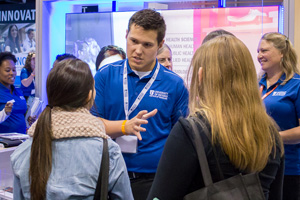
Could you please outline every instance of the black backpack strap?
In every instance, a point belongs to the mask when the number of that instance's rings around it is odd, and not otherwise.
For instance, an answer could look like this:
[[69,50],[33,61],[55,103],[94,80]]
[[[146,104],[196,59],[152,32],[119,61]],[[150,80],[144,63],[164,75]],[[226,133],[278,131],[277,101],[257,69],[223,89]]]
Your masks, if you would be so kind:
[[109,156],[108,147],[108,143],[107,139],[103,139],[103,150],[101,164],[99,172],[98,180],[94,197],[94,200],[107,200],[108,198],[108,186],[109,168]]
[[213,152],[216,162],[219,173],[219,180],[224,180],[224,175],[222,171],[219,163],[218,158],[215,147],[214,146],[211,139],[211,135],[205,123],[201,120],[195,117],[191,117],[195,119],[193,120],[198,123],[200,125],[209,141],[211,144]]
[[200,167],[202,174],[203,179],[205,186],[208,186],[212,184],[213,183],[209,167],[206,155],[201,137],[198,129],[193,118],[187,118],[187,119],[191,125],[193,131],[189,135],[193,143],[196,150]]

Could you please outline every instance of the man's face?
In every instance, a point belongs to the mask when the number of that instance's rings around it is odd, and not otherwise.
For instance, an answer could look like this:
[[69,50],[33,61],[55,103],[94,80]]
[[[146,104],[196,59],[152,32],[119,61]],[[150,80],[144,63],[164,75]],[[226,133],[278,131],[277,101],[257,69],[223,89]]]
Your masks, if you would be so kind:
[[139,71],[150,71],[154,68],[158,49],[162,46],[163,42],[163,41],[158,46],[157,39],[157,31],[153,30],[145,30],[141,27],[135,24],[131,24],[130,31],[126,33],[127,49],[127,55],[130,67],[134,70]]
[[28,37],[31,41],[34,37],[34,32],[32,31],[28,34]]

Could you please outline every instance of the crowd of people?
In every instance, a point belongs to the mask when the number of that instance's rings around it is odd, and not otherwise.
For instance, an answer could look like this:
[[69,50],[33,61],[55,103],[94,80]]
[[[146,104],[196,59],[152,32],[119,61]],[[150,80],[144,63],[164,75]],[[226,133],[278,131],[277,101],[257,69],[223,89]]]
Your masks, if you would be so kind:
[[[225,178],[241,174],[257,172],[265,198],[272,200],[287,200],[300,199],[300,73],[295,50],[287,37],[279,33],[267,33],[262,36],[257,49],[257,58],[264,73],[258,80],[256,70],[250,52],[243,42],[231,33],[224,30],[217,30],[208,34],[194,54],[189,69],[190,84],[188,89],[182,78],[172,71],[172,51],[164,42],[166,24],[160,13],[150,9],[144,9],[135,13],[129,20],[126,35],[126,51],[114,45],[102,47],[96,60],[96,73],[94,77],[88,64],[80,59],[70,54],[58,55],[48,76],[46,84],[48,104],[27,132],[31,137],[17,148],[11,157],[12,166],[14,173],[14,199],[94,199],[98,176],[102,160],[104,143],[108,142],[109,160],[108,195],[110,199],[162,200],[182,199],[190,193],[204,187],[197,154],[189,134],[193,130],[187,118],[196,119],[198,130],[203,141],[210,171],[214,182],[221,181],[215,161],[217,158]],[[35,60],[35,52],[30,52],[21,73],[21,90],[13,86],[16,77],[15,56],[9,52],[2,52],[0,58],[0,133],[9,132],[26,133],[26,128],[24,116],[26,112],[26,99],[30,96],[34,96]],[[11,50],[18,51],[18,45],[11,38]],[[8,32],[16,32],[13,28]]]

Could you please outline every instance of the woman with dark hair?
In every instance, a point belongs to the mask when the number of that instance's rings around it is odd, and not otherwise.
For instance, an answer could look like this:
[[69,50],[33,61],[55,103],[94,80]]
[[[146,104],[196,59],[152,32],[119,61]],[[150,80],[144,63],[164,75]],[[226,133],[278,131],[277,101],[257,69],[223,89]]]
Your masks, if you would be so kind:
[[26,100],[27,100],[29,96],[35,96],[35,81],[34,83],[35,77],[35,52],[30,52],[27,57],[25,63],[24,67],[22,68],[20,77],[21,79],[21,88],[23,92],[23,94]]
[[9,28],[8,32],[8,36],[5,42],[5,51],[7,51],[11,52],[15,54],[16,53],[20,53],[22,52],[20,46],[19,36],[18,31],[18,27],[15,25],[11,25]]
[[93,104],[95,95],[94,84],[94,80],[88,64],[78,59],[65,59],[53,66],[48,76],[46,86],[47,90],[48,104],[37,120],[27,132],[32,137],[18,147],[11,157],[12,166],[14,173],[14,199],[29,199],[33,200],[50,199],[93,199],[97,183],[103,150],[104,139],[108,141],[109,161],[109,171],[108,196],[112,199],[133,199],[126,167],[119,146],[106,135],[104,123],[98,118],[90,114],[89,110]]
[[27,111],[26,101],[20,89],[14,87],[14,85],[16,74],[16,69],[15,64],[17,61],[15,56],[10,52],[2,52],[0,55],[0,114],[0,134],[3,133],[15,132],[20,133],[25,133],[26,129],[25,117],[26,109]]

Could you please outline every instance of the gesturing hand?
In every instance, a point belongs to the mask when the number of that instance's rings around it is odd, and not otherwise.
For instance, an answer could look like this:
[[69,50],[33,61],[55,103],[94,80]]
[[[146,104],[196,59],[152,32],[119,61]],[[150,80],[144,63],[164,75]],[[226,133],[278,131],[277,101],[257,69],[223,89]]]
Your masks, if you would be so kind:
[[135,117],[127,121],[125,125],[125,132],[129,135],[136,135],[139,140],[143,140],[142,139],[140,132],[144,132],[147,130],[144,128],[140,126],[143,124],[147,124],[149,118],[154,116],[157,112],[157,109],[155,109],[148,113],[148,111],[144,110],[140,111]]

